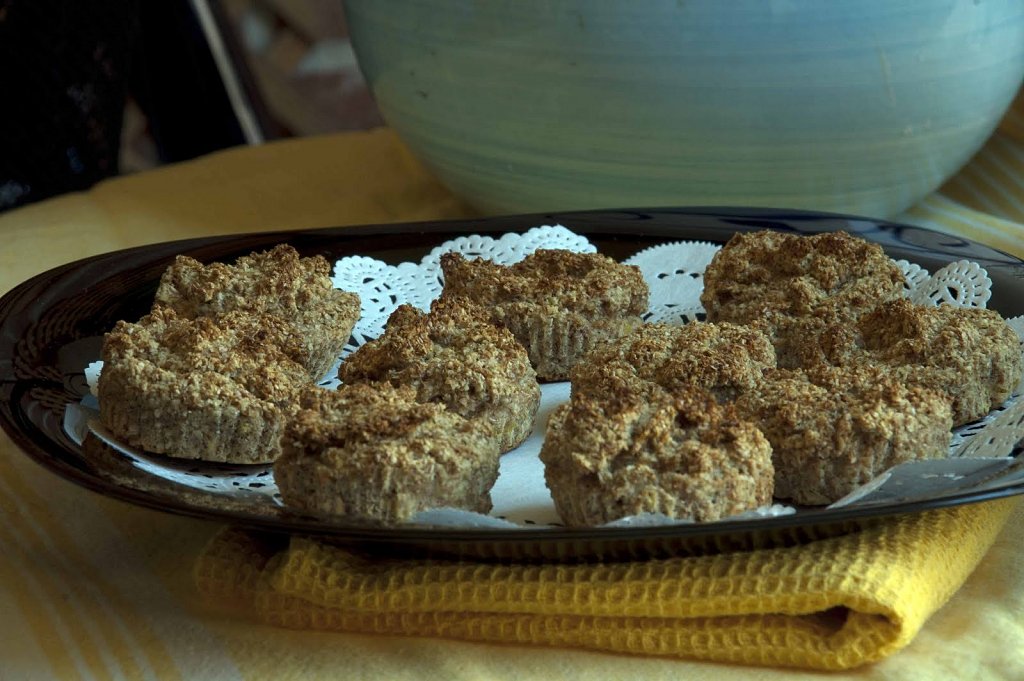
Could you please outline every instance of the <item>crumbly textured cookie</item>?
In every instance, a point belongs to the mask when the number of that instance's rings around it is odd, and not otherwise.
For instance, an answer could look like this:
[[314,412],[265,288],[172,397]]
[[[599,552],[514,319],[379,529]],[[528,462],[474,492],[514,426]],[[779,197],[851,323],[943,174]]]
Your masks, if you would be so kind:
[[952,399],[954,425],[961,425],[983,416],[1006,400],[1021,380],[1022,365],[1021,346],[1016,334],[999,314],[993,310],[947,306],[923,306],[901,299],[881,306],[861,318],[857,326],[857,347],[844,358],[838,349],[831,354],[840,363],[870,363],[889,368],[897,379],[909,384],[940,390]]
[[603,343],[582,358],[570,374],[573,394],[585,392],[597,395],[609,391],[608,380],[615,381],[614,374],[625,372],[655,383],[672,392],[688,387],[697,387],[708,391],[720,402],[732,401],[740,394],[759,386],[764,370],[776,367],[775,353],[768,338],[758,330],[729,323],[720,324],[694,322],[682,326],[663,324],[644,324],[614,342]]
[[98,385],[101,422],[119,439],[147,451],[176,457],[238,463],[270,462],[280,453],[279,438],[298,391],[309,382],[308,373],[283,350],[292,340],[292,328],[274,316],[235,312],[213,317],[182,319],[171,309],[157,308],[136,323],[120,322],[105,336],[102,354],[104,365]]
[[639,513],[660,513],[673,518],[711,521],[771,503],[773,475],[770,444],[756,427],[737,418],[731,406],[718,405],[704,390],[681,390],[673,396],[649,382],[637,379],[631,384],[625,377],[617,392],[597,398],[585,394],[575,395],[552,414],[540,456],[545,468],[545,478],[560,516],[568,526],[598,525]]
[[737,414],[757,425],[771,443],[775,475],[774,486],[775,496],[801,504],[815,505],[832,503],[891,467],[907,461],[948,456],[952,418],[948,399],[940,393],[887,380],[882,369],[837,368],[817,367],[811,379],[801,372],[781,370],[770,372],[760,389],[740,396],[735,403]]
[[[780,351],[780,366],[798,366],[811,370],[817,366],[842,366],[869,373],[874,366],[893,380],[946,393],[952,403],[954,426],[962,425],[983,416],[1006,400],[1020,381],[1022,368],[1020,343],[1015,333],[996,311],[977,308],[915,305],[905,298],[881,304],[852,323],[821,319],[792,320],[790,352]],[[796,359],[791,363],[783,363],[783,358]]]
[[491,509],[490,490],[498,475],[499,451],[491,434],[437,403],[417,403],[413,387],[396,388],[385,383],[341,386],[336,392],[312,386],[302,395],[302,408],[289,423],[282,439],[283,454],[274,465],[274,475],[284,502],[289,506],[307,511],[389,523],[403,522],[423,509],[453,507],[484,513]]
[[450,253],[440,256],[444,279],[443,297],[466,297],[486,309],[494,322],[508,328],[528,352],[539,378],[551,381],[567,379],[571,368],[581,356],[602,341],[617,338],[637,327],[648,308],[648,288],[638,268],[618,263],[604,255],[540,249],[517,264],[506,266],[483,260],[467,260],[459,254]]
[[335,362],[359,317],[360,305],[358,295],[334,288],[330,279],[330,264],[321,256],[301,258],[293,247],[282,243],[271,250],[241,257],[232,265],[217,263],[205,265],[187,256],[179,256],[163,275],[156,294],[155,305],[169,307],[183,317],[204,317],[239,310],[275,315],[294,325],[296,338],[300,340],[299,349],[293,358],[308,369],[314,380],[322,377]]
[[339,377],[343,383],[386,382],[396,386],[407,385],[414,387],[419,402],[438,402],[467,419],[487,423],[497,438],[501,451],[508,451],[523,441],[531,431],[540,399],[540,387],[526,351],[507,329],[493,325],[484,310],[464,298],[447,298],[434,301],[428,314],[403,304],[391,315],[382,336],[363,345],[343,362],[339,370]]
[[831,363],[831,357],[848,352],[855,342],[855,322],[845,311],[825,308],[813,315],[792,316],[769,310],[765,315],[749,324],[749,328],[758,330],[766,335],[775,349],[777,366],[786,369],[797,369]]
[[877,245],[842,232],[827,233],[805,236],[767,230],[750,233],[738,233],[716,254],[704,273],[704,288],[701,299],[709,321],[727,321],[744,324],[760,319],[770,312],[799,317],[820,314],[824,310],[854,318],[883,302],[901,297],[905,279],[898,266]]

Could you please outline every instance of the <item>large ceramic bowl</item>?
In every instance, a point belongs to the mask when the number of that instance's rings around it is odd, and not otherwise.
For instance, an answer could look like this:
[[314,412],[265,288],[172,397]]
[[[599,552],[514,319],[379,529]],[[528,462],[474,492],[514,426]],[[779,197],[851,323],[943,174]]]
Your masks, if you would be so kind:
[[702,205],[752,205],[815,209],[882,216],[894,215],[934,189],[968,160],[992,131],[1020,85],[1024,68],[1024,1],[1015,0],[345,0],[357,57],[387,121],[450,188],[487,212],[524,212],[617,206]]

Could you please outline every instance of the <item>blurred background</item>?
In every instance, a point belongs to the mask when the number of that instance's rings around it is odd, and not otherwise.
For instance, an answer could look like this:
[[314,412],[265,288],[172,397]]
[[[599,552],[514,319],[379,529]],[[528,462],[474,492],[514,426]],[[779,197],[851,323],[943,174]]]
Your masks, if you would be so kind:
[[86,4],[55,0],[0,0],[0,77],[0,88],[6,102],[0,115],[0,211],[87,187],[108,176],[143,170],[241,144],[378,126],[382,121],[355,62],[340,0],[160,0],[95,0]]
[[[184,161],[227,147],[372,128],[386,118],[402,144],[451,192],[485,215],[636,206],[733,205],[807,209],[895,218],[942,186],[987,142],[1024,81],[1024,4],[1019,0],[786,0],[694,0],[684,3],[667,0],[501,0],[89,0],[0,0],[0,211],[91,186],[106,177]],[[985,167],[984,195],[1018,194],[1020,154],[996,139],[997,168]],[[353,39],[375,93],[376,105],[356,64]]]
[[[383,122],[358,68],[349,38],[341,0],[224,0],[209,5],[217,20],[216,27],[229,51],[225,56],[240,78],[251,78],[253,106],[267,117],[262,123],[267,136],[274,138],[310,135],[375,127]],[[134,99],[129,99],[125,113],[121,162],[122,171],[140,170],[159,164],[160,160],[147,117]]]

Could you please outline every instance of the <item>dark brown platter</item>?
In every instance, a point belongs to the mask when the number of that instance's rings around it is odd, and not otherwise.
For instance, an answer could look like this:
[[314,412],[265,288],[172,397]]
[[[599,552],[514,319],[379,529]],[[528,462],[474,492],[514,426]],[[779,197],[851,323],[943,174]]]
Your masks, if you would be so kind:
[[276,533],[305,533],[374,550],[410,555],[430,553],[486,559],[541,560],[614,559],[704,553],[771,545],[789,545],[853,530],[888,517],[1024,493],[1020,441],[1013,448],[1012,459],[997,466],[975,467],[955,485],[910,496],[879,493],[868,503],[833,509],[802,509],[791,515],[700,524],[573,529],[551,526],[511,529],[414,526],[383,527],[355,524],[344,519],[298,516],[257,496],[224,498],[215,492],[181,488],[131,465],[118,452],[92,436],[81,445],[64,428],[66,407],[80,403],[89,392],[82,368],[98,358],[103,335],[118,319],[137,319],[148,311],[161,273],[175,256],[184,253],[205,262],[224,261],[286,241],[305,255],[320,254],[332,261],[347,255],[365,255],[393,264],[417,260],[441,242],[470,233],[497,235],[545,224],[560,224],[590,240],[601,252],[621,260],[646,248],[666,242],[692,240],[724,243],[734,232],[773,229],[807,234],[841,229],[879,243],[892,258],[905,259],[932,271],[961,258],[981,264],[991,277],[993,294],[988,305],[1008,318],[1024,314],[1024,261],[973,242],[920,228],[857,217],[784,210],[708,208],[579,212],[501,217],[475,220],[382,225],[222,236],[163,243],[105,254],[58,267],[24,282],[0,299],[0,423],[19,448],[43,467],[95,492],[150,508],[247,526]]

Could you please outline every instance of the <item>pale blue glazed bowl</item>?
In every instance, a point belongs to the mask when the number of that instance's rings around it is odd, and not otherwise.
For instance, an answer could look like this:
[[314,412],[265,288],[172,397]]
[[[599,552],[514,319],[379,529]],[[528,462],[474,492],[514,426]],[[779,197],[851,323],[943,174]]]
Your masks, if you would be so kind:
[[485,212],[502,213],[633,206],[736,205],[816,209],[884,217],[895,215],[938,187],[983,144],[1010,103],[1024,76],[1024,1],[1011,0],[345,0],[351,35],[361,66],[387,122],[446,185]]

